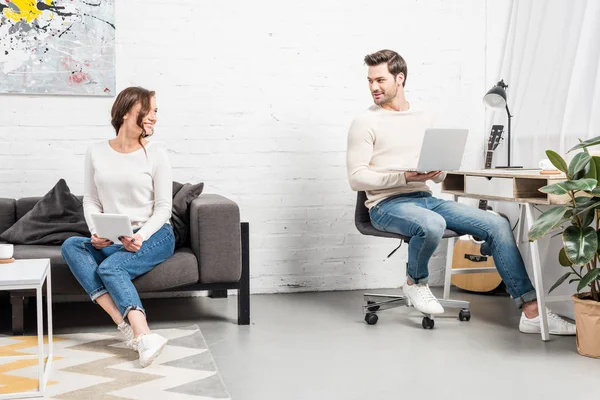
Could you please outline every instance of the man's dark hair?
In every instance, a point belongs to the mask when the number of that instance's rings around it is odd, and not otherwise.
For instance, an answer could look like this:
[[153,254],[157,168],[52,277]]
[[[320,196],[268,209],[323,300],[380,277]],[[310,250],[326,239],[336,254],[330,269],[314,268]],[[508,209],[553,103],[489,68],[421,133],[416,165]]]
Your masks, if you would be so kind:
[[366,55],[364,59],[365,64],[369,66],[375,66],[383,63],[387,63],[388,70],[395,78],[399,73],[403,73],[404,77],[403,86],[404,87],[406,82],[407,76],[407,66],[405,61],[396,51],[384,49],[371,54]]

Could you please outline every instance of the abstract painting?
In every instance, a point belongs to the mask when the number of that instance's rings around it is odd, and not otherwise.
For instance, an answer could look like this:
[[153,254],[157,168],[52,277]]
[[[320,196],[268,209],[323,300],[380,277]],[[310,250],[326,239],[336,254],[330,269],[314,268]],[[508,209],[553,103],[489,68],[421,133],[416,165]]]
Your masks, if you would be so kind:
[[72,95],[114,96],[115,88],[115,47],[114,0],[0,0],[0,93],[23,94],[49,94]]

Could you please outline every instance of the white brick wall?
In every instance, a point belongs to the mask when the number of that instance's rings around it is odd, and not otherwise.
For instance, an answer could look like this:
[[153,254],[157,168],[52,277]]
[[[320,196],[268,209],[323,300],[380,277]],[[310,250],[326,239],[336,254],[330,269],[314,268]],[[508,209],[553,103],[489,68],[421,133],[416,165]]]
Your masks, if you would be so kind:
[[[399,51],[408,61],[407,97],[414,104],[420,102],[439,114],[439,126],[471,128],[466,166],[480,167],[484,136],[484,109],[480,99],[496,77],[486,82],[486,31],[501,32],[505,28],[486,25],[487,2],[472,0],[436,0],[326,1],[308,0],[297,4],[272,0],[212,2],[185,0],[126,0],[117,4],[117,89],[137,84],[157,91],[159,114],[156,138],[169,146],[176,181],[206,182],[206,192],[220,193],[240,203],[243,220],[251,222],[252,291],[256,293],[301,290],[328,290],[398,286],[404,273],[406,246],[386,261],[385,256],[397,245],[395,241],[363,237],[353,228],[355,194],[348,187],[345,171],[346,132],[353,117],[370,105],[362,56],[385,47]],[[108,117],[113,98],[0,96],[0,197],[41,196],[64,176],[74,193],[81,193],[83,156],[88,144],[114,136]],[[440,283],[445,252],[439,250],[430,266],[434,281]]]

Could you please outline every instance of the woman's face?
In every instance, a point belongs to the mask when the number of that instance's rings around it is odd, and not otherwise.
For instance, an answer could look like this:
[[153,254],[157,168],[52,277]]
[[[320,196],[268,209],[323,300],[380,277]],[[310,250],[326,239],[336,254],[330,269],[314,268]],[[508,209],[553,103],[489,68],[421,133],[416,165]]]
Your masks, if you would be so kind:
[[[145,132],[148,136],[152,135],[154,131],[154,127],[157,121],[157,110],[155,97],[153,96],[150,100],[150,110],[148,114],[143,118],[142,123]],[[137,119],[142,107],[140,102],[137,102],[131,109],[124,117],[124,124],[127,130],[131,132],[139,132],[140,127],[137,124]]]

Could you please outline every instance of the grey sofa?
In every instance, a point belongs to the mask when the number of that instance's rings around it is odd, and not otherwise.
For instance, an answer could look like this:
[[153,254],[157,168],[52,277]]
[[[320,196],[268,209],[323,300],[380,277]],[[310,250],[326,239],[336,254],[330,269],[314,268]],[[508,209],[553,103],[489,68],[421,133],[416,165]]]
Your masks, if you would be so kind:
[[[241,223],[238,204],[222,196],[213,194],[202,194],[190,204],[190,246],[177,249],[172,257],[145,274],[132,281],[140,293],[156,292],[208,290],[211,297],[216,298],[227,297],[227,289],[238,289],[238,324],[247,326],[250,322],[249,285],[249,224],[245,222]],[[71,272],[61,255],[59,246],[25,245],[15,245],[14,259],[51,258],[52,293],[63,295],[86,294]],[[0,233],[5,231],[30,210],[42,197],[27,197],[19,199],[0,198]],[[34,291],[15,291],[10,293],[13,334],[22,334],[24,329],[24,305],[26,298],[35,296]]]

